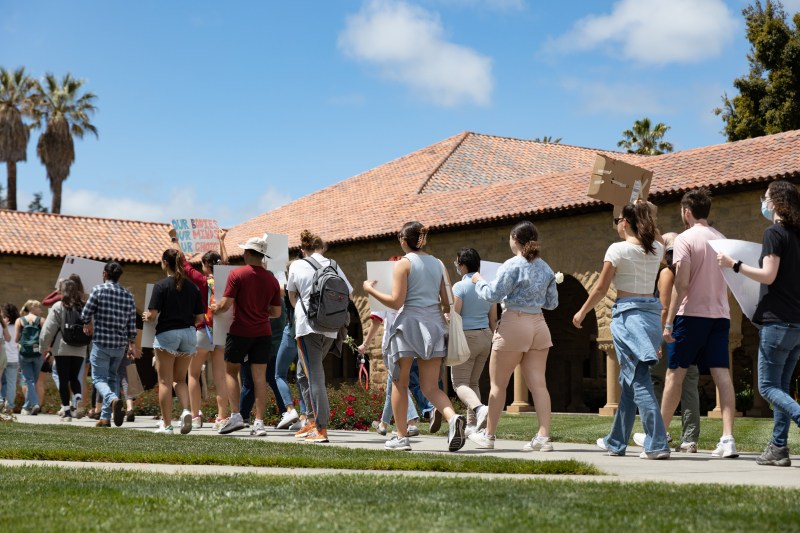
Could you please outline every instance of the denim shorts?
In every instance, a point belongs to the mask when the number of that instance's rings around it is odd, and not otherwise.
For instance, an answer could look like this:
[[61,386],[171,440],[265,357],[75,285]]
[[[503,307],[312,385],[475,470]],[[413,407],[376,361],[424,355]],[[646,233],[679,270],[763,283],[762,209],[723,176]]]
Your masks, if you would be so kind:
[[211,340],[209,337],[209,332],[211,332],[204,327],[203,328],[196,330],[196,348],[199,350],[213,351],[216,348],[224,348],[224,346],[217,345],[213,345],[212,341],[213,335]]
[[670,369],[685,368],[695,364],[702,370],[714,368],[729,368],[729,361],[728,340],[731,320],[723,318],[714,318],[687,316],[680,315],[675,318],[673,331],[674,343],[668,344],[668,365]]
[[157,349],[168,352],[174,355],[193,355],[196,351],[196,331],[193,326],[188,328],[184,328],[166,331],[156,334],[153,345],[154,349]]

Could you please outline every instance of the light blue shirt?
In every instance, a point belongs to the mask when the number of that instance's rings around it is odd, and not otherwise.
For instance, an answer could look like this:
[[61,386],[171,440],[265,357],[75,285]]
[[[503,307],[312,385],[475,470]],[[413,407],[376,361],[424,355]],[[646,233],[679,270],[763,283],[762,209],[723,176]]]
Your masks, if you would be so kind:
[[558,306],[558,296],[554,272],[544,260],[538,258],[530,262],[520,256],[515,256],[504,263],[498,270],[496,278],[490,283],[482,279],[475,284],[476,291],[479,297],[493,304],[504,300],[506,309],[510,309],[532,314],[539,314],[543,309],[552,310]]
[[463,276],[462,280],[454,284],[452,288],[454,296],[458,297],[462,301],[461,314],[464,330],[474,330],[488,328],[489,324],[488,314],[493,304],[481,299],[476,292],[475,285],[470,281],[474,273],[469,273]]
[[408,284],[404,307],[428,307],[440,304],[440,288],[443,276],[443,269],[439,260],[431,255],[420,255],[412,252],[405,255],[412,265],[408,277]]

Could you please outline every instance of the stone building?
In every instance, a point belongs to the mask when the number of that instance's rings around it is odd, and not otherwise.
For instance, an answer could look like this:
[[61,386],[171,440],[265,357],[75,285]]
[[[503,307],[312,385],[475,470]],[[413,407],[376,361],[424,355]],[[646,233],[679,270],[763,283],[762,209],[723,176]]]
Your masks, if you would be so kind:
[[[511,256],[507,245],[510,228],[521,219],[533,220],[540,231],[544,260],[567,277],[559,287],[560,306],[546,315],[554,340],[548,363],[548,382],[555,411],[597,411],[613,413],[617,396],[616,361],[610,341],[609,322],[614,289],[596,308],[587,328],[576,330],[570,321],[597,279],[606,248],[618,238],[612,226],[611,206],[587,197],[588,179],[596,153],[606,154],[654,171],[650,199],[659,206],[659,225],[662,231],[681,231],[678,202],[685,191],[701,186],[710,188],[714,197],[710,221],[728,237],[759,242],[767,222],[761,217],[759,197],[769,181],[780,178],[800,182],[800,130],[759,138],[655,156],[633,155],[464,132],[297,200],[231,228],[229,239],[234,243],[265,232],[289,234],[290,247],[298,247],[300,231],[306,228],[321,235],[329,244],[328,255],[337,260],[355,287],[355,301],[365,325],[369,309],[360,285],[366,276],[366,261],[384,260],[401,252],[395,235],[406,221],[419,220],[430,228],[428,251],[448,262],[462,246],[475,247],[484,259],[501,262]],[[734,380],[738,388],[754,382],[757,333],[732,299],[731,351],[735,362]],[[345,378],[354,376],[354,361],[329,362],[329,370]],[[377,385],[386,381],[378,350],[372,349],[372,379]],[[704,391],[709,408],[714,405],[713,385],[706,381]],[[511,384],[508,397],[525,409],[525,393],[514,395]],[[765,404],[758,397],[753,413],[766,414]]]

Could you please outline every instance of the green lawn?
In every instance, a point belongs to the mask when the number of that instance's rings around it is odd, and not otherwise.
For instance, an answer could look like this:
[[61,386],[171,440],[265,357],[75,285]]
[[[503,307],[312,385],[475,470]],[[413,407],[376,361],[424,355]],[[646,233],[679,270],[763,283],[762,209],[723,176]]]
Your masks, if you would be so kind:
[[[607,435],[610,429],[613,418],[593,415],[554,415],[551,421],[551,436],[554,442],[568,442],[594,444],[597,438]],[[734,434],[738,451],[763,451],[771,437],[773,422],[771,418],[737,418],[734,423]],[[537,418],[533,415],[509,415],[503,414],[497,429],[497,438],[528,440],[534,436],[538,426]],[[714,449],[721,435],[722,427],[722,420],[702,418],[699,448],[710,450]],[[789,449],[800,450],[800,432],[793,424],[789,437]],[[670,432],[674,439],[679,440],[681,432],[680,417],[675,417],[670,426]],[[633,431],[643,431],[638,417]]]
[[129,430],[103,430],[61,425],[36,425],[16,423],[0,423],[0,458],[9,459],[157,463],[170,464],[230,465],[297,468],[328,468],[366,470],[415,470],[445,472],[477,472],[482,473],[595,475],[601,473],[594,466],[574,460],[554,461],[523,461],[483,456],[478,457],[455,454],[412,454],[378,450],[352,449],[334,446],[292,444],[198,435],[189,438],[167,437],[149,432]]
[[3,504],[0,508],[0,530],[20,532],[101,530],[106,531],[298,531],[659,531],[796,531],[800,522],[800,490],[703,485],[633,484],[535,480],[484,480],[453,478],[363,475],[279,476],[238,475],[234,476],[171,475],[140,472],[42,467],[0,467],[0,484],[3,488]]

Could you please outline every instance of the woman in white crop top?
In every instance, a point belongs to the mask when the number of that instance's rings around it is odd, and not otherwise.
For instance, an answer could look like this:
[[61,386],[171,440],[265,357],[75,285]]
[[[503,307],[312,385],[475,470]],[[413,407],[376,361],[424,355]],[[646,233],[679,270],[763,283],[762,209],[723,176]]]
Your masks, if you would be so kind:
[[620,366],[621,395],[610,433],[597,440],[597,445],[611,455],[625,455],[638,408],[646,434],[641,459],[667,459],[670,455],[666,432],[650,376],[649,367],[657,362],[660,356],[660,321],[661,303],[653,294],[659,265],[663,255],[663,245],[656,240],[658,235],[650,208],[645,201],[640,200],[633,204],[627,204],[622,211],[622,216],[614,220],[621,241],[611,245],[606,253],[600,278],[583,305],[573,318],[573,324],[579,329],[586,316],[606,295],[613,280],[617,290],[617,300],[613,307],[611,329],[613,343]]

